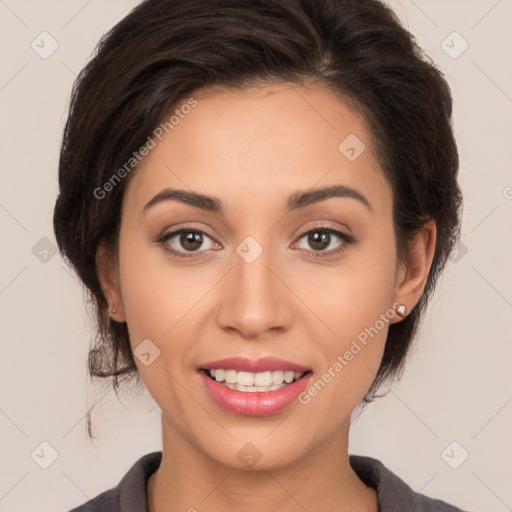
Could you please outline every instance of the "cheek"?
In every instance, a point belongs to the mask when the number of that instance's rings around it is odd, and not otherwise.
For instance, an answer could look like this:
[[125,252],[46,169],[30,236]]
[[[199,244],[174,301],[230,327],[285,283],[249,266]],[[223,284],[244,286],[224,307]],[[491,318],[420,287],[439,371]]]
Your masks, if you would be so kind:
[[375,324],[382,314],[390,311],[395,290],[396,256],[392,234],[389,238],[385,236],[386,230],[381,229],[363,242],[359,248],[355,246],[349,249],[340,265],[332,268],[313,268],[308,272],[302,272],[303,296],[308,298],[308,303],[329,329],[325,329],[330,345],[336,350],[341,349],[351,340]]
[[154,246],[151,242],[128,233],[124,238],[121,233],[120,244],[120,277],[122,288],[123,305],[131,337],[132,346],[136,346],[143,339],[148,338],[154,340],[157,344],[170,334],[202,295],[208,282],[200,272],[196,274],[171,268],[171,264],[167,261],[163,250]]
[[[176,270],[172,270],[161,250],[142,240],[128,234],[125,238],[120,237],[120,275],[123,305],[132,349],[139,374],[147,389],[162,410],[170,410],[174,418],[186,418],[186,400],[182,399],[179,382],[183,367],[190,365],[190,347],[193,336],[187,321],[200,297],[206,293],[207,279],[199,276],[196,280],[191,273],[187,274]],[[149,363],[138,356],[140,352],[149,353]],[[171,401],[167,400],[170,394],[175,398]],[[140,345],[143,341],[147,345]]]
[[396,267],[396,254],[393,243],[386,243],[385,230],[380,240],[375,236],[372,240],[372,247],[368,244],[348,254],[344,263],[319,279],[326,269],[321,270],[316,274],[309,274],[305,282],[304,295],[309,290],[311,308],[323,322],[316,322],[315,333],[310,334],[316,341],[316,348],[321,357],[321,370],[315,377],[312,385],[303,397],[304,406],[310,403],[316,414],[320,414],[327,423],[345,417],[359,403],[374,379],[381,361],[391,320],[395,314],[392,308]]
[[331,307],[331,315],[330,326],[335,334],[328,336],[317,336],[316,352],[321,355],[320,362],[309,386],[299,398],[299,403],[303,405],[308,415],[317,418],[317,424],[323,425],[323,429],[314,435],[321,441],[324,436],[337,430],[362,400],[372,383],[378,371],[382,358],[390,323],[386,313],[391,316],[393,310],[383,307],[383,297],[376,298],[370,294],[360,293],[355,299],[348,293],[341,293],[336,297],[338,301],[335,308]]
[[[176,398],[173,402],[173,408],[177,414],[185,414],[186,402],[179,399],[181,376],[190,374],[190,369],[197,361],[193,359],[199,343],[203,337],[200,332],[205,311],[212,290],[221,276],[213,273],[207,266],[201,267],[179,268],[169,260],[165,252],[140,236],[127,230],[124,237],[122,231],[120,238],[120,275],[123,306],[127,323],[131,345],[140,376],[152,396],[163,409],[169,406],[166,400],[170,392]],[[159,356],[147,367],[137,356],[141,348],[137,348],[145,340],[149,340],[157,347],[150,346]]]

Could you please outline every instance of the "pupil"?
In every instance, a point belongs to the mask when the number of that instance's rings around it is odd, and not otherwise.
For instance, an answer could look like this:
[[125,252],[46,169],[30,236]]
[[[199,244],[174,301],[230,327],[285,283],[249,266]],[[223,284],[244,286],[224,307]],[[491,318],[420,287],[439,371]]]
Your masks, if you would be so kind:
[[201,233],[193,232],[182,232],[180,238],[180,242],[184,248],[192,250],[200,248],[202,244],[202,237]]
[[312,248],[319,250],[325,249],[329,244],[330,234],[325,232],[312,232],[309,236],[309,242]]

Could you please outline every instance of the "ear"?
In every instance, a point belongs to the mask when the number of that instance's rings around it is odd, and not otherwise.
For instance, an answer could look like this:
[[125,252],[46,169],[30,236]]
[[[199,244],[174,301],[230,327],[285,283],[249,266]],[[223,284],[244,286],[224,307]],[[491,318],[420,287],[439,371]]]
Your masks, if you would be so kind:
[[[410,242],[407,261],[399,263],[394,294],[394,304],[402,304],[406,306],[408,313],[414,308],[423,294],[425,286],[432,262],[435,250],[437,233],[435,221],[431,220],[425,224]],[[401,320],[400,316],[396,315],[391,322],[394,323]]]
[[119,282],[118,261],[114,249],[102,242],[98,246],[95,257],[96,267],[99,281],[105,298],[108,304],[108,313],[111,318],[117,322],[125,322],[125,318]]

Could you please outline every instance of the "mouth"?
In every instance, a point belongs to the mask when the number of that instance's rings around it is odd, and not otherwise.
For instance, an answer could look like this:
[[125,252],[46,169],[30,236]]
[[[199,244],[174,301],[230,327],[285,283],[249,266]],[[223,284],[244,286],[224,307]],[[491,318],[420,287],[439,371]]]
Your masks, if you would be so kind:
[[244,416],[268,416],[277,414],[292,404],[297,399],[298,395],[306,389],[313,373],[311,369],[295,363],[275,358],[268,357],[255,360],[244,358],[232,358],[206,363],[197,369],[206,392],[215,403],[228,412]]
[[244,371],[238,371],[234,369],[201,369],[210,379],[215,381],[229,389],[241,392],[250,392],[248,393],[275,391],[283,388],[298,381],[312,371],[299,372],[280,370],[260,372],[256,373]]

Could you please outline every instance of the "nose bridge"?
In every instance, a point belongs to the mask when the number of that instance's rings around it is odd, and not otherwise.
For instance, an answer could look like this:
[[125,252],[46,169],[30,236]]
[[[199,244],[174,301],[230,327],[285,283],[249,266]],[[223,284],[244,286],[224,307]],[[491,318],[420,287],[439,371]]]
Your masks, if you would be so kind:
[[286,327],[289,317],[289,308],[283,285],[275,275],[277,265],[272,251],[263,247],[253,239],[247,237],[237,248],[233,256],[233,270],[229,274],[224,286],[218,320],[223,328],[232,328],[237,330],[246,337],[253,337],[271,329]]

